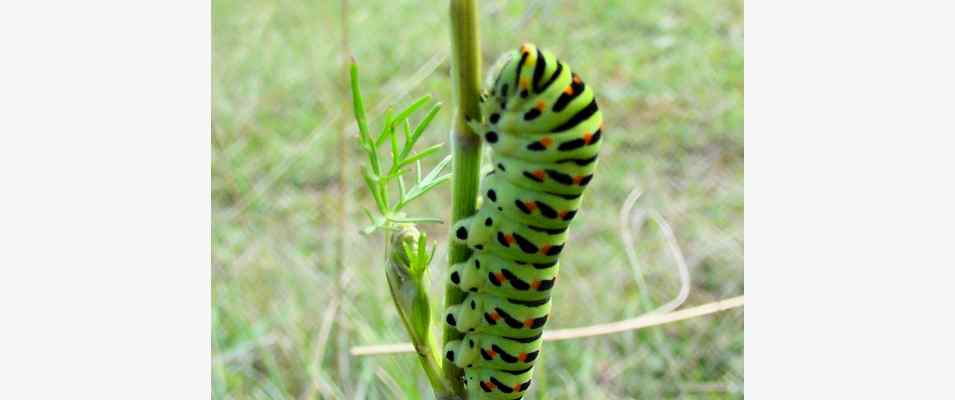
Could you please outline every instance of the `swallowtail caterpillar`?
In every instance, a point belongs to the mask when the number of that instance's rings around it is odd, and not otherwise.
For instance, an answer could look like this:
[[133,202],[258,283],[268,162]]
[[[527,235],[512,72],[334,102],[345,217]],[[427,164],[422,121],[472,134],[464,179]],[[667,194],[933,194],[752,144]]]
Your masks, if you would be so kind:
[[453,265],[449,273],[450,282],[469,294],[461,304],[448,307],[444,321],[465,335],[461,340],[447,343],[444,350],[446,359],[464,369],[465,385],[471,399],[521,399],[530,386],[534,365],[540,354],[543,330],[550,312],[550,295],[556,281],[559,267],[558,259],[566,244],[568,227],[578,212],[584,190],[593,177],[602,133],[602,119],[592,89],[554,54],[525,43],[521,48],[504,54],[490,72],[488,86],[481,96],[481,120],[468,123],[492,148],[494,169],[481,180],[482,202],[476,214],[459,221],[452,227],[456,240],[467,244],[475,252],[466,262]]

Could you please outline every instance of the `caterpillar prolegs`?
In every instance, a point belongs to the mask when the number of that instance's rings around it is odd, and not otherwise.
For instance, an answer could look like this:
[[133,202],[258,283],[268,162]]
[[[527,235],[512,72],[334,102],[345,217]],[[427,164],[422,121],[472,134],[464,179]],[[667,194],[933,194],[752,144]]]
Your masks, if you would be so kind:
[[450,282],[469,294],[461,304],[449,307],[445,314],[445,322],[465,334],[461,340],[447,343],[444,350],[447,359],[465,370],[465,384],[471,399],[521,399],[530,385],[534,364],[540,355],[543,329],[550,312],[550,293],[555,284],[559,268],[558,259],[565,246],[568,228],[578,211],[583,193],[595,171],[602,129],[602,118],[592,91],[569,66],[559,61],[554,55],[526,43],[519,49],[504,54],[489,74],[488,86],[481,96],[482,120],[470,122],[471,127],[492,147],[494,168],[481,182],[482,202],[476,214],[457,222],[452,228],[456,239],[476,251],[466,262],[452,265],[449,275]]

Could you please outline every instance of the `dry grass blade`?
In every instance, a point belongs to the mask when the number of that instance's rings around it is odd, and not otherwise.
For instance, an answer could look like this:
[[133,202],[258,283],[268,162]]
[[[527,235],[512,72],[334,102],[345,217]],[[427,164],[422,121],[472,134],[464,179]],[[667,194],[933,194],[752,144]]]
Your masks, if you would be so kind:
[[[637,330],[650,327],[699,317],[741,307],[744,303],[744,295],[664,314],[652,314],[610,323],[593,325],[585,327],[548,331],[544,332],[544,341],[556,341],[587,337],[592,337]],[[354,356],[368,356],[407,353],[415,352],[410,343],[398,343],[394,344],[361,346],[351,348],[350,353]]]
[[709,303],[699,306],[663,314],[656,314],[646,315],[622,321],[579,328],[564,329],[545,332],[544,337],[545,341],[554,341],[585,337],[599,336],[645,328],[693,318],[741,307],[743,304],[744,296],[739,296],[728,299]]
[[[641,197],[643,193],[639,186],[630,192],[620,210],[619,217],[619,229],[629,265],[638,274],[642,276],[643,272],[637,259],[636,249],[631,245],[634,241],[630,226],[632,220],[642,220],[645,215],[649,215],[650,219],[658,225],[662,233],[675,263],[680,280],[680,288],[678,294],[673,299],[649,312],[645,315],[666,313],[677,309],[688,298],[690,289],[690,279],[688,266],[670,225],[658,211],[654,210],[633,212],[637,202]],[[637,231],[639,232],[639,223],[637,223]]]
[[317,367],[317,371],[313,374],[310,385],[309,393],[313,394],[317,392],[327,396],[329,395],[328,390],[323,384],[321,379],[322,377],[323,361],[332,326],[338,313],[339,299],[335,296],[329,305],[323,312],[324,317],[320,326],[315,353],[313,356],[313,362]]

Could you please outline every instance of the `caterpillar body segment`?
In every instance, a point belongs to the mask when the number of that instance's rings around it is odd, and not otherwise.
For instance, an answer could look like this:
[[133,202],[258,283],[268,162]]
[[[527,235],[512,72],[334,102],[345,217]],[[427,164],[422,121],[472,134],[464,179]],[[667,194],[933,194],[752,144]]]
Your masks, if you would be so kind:
[[501,337],[529,338],[539,336],[549,316],[550,308],[549,298],[538,300],[523,300],[507,299],[480,293],[469,293],[461,304],[451,306],[446,309],[445,316],[446,323],[465,333],[483,333],[494,336]]
[[532,381],[533,367],[523,370],[510,371],[485,368],[465,368],[465,385],[469,393],[469,399],[519,400],[523,398]]
[[[550,163],[563,158],[583,158],[595,156],[599,148],[598,144],[602,135],[602,122],[599,118],[591,118],[581,122],[571,128],[556,132],[549,131],[539,132],[524,131],[519,135],[502,135],[506,128],[495,125],[483,125],[470,122],[471,128],[492,146],[496,154],[523,159],[528,161]],[[501,114],[492,111],[492,116]]]
[[449,277],[451,282],[465,292],[482,293],[503,298],[522,300],[538,300],[549,297],[551,289],[555,286],[560,263],[523,263],[519,264],[507,261],[488,252],[480,252],[472,255],[466,262],[453,265],[450,270]]
[[[529,181],[519,185],[501,173],[496,172],[485,177],[481,190],[482,195],[481,206],[476,214],[468,219],[463,219],[454,224],[455,239],[464,241],[470,247],[475,248],[477,245],[494,238],[490,233],[502,221],[511,221],[531,226],[566,230],[569,226],[572,218],[567,215],[574,215],[581,205],[582,195],[579,191],[575,193],[558,193],[530,190],[523,185],[530,186],[533,182],[519,171],[512,178]],[[485,226],[479,229],[469,229],[473,226],[482,224]],[[586,178],[588,183],[593,178]]]
[[474,252],[468,261],[450,266],[449,281],[468,294],[463,303],[447,307],[445,322],[466,335],[461,340],[449,342],[444,349],[446,359],[465,370],[465,383],[470,399],[520,399],[529,388],[535,362],[540,358],[543,329],[550,315],[550,297],[556,284],[560,256],[566,249],[570,226],[579,213],[586,188],[593,180],[604,129],[601,114],[592,88],[565,63],[530,43],[501,57],[492,69],[480,101],[481,119],[468,121],[470,126],[488,145],[492,152],[493,170],[481,180],[480,205],[475,215],[458,221],[452,227],[454,240],[467,245]]
[[503,338],[491,336],[484,334],[467,334],[461,340],[449,342],[445,347],[445,357],[461,368],[486,368],[500,370],[522,370],[532,367],[540,353],[541,335],[529,338]]

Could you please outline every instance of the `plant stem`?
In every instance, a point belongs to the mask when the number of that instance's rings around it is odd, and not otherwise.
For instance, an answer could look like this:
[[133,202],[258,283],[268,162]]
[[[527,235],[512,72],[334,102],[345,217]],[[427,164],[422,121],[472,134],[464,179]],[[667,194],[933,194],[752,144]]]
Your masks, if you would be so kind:
[[438,356],[434,351],[433,340],[429,335],[426,339],[426,345],[421,348],[416,348],[419,358],[419,360],[423,367],[435,393],[436,397],[440,399],[445,398],[454,398],[454,394],[448,392],[449,388],[447,382],[441,374],[441,363]]
[[[476,207],[482,151],[482,143],[479,136],[467,125],[465,117],[473,119],[479,118],[480,111],[478,105],[481,69],[479,27],[477,8],[477,0],[450,0],[451,34],[452,57],[451,62],[452,85],[457,107],[451,135],[453,163],[452,223],[474,214]],[[462,379],[463,371],[450,362],[445,362],[443,368],[446,381],[450,383],[454,392],[461,400],[466,398]],[[471,252],[465,245],[453,244],[453,239],[449,251],[449,262],[453,264],[466,261]],[[446,287],[446,306],[458,304],[464,300],[465,293],[449,283]],[[460,339],[464,335],[449,326],[444,326],[444,342]]]

